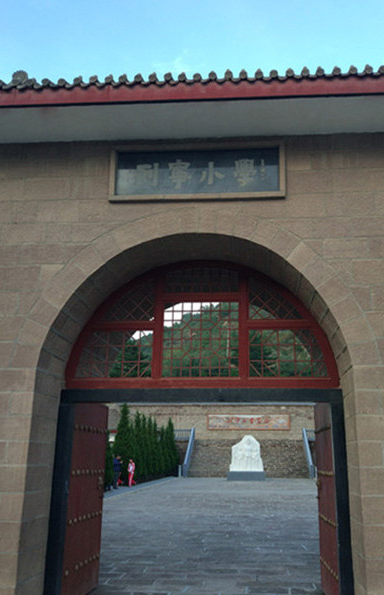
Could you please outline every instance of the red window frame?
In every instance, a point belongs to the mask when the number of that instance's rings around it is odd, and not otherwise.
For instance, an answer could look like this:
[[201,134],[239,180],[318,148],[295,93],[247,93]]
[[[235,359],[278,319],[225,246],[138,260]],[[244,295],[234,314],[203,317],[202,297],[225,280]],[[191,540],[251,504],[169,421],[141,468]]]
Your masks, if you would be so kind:
[[[66,387],[82,389],[129,388],[164,388],[181,387],[202,388],[206,387],[227,388],[333,388],[340,386],[336,363],[328,339],[317,322],[297,298],[282,286],[260,273],[230,263],[197,261],[182,263],[157,269],[130,282],[111,295],[95,312],[80,334],[71,352],[66,371]],[[187,302],[206,302],[235,301],[239,303],[239,377],[162,377],[163,315],[165,304]],[[249,330],[261,330],[276,329],[307,329],[311,330],[322,353],[328,374],[326,377],[269,377],[249,376],[250,367],[248,342]],[[109,331],[136,330],[153,330],[152,373],[151,377],[106,377],[82,378],[76,377],[76,372],[81,355],[91,333],[103,329]],[[192,267],[213,267],[236,271],[239,276],[239,291],[191,292],[165,292],[164,279],[168,271],[184,270]],[[154,320],[138,320],[102,321],[103,316],[108,309],[130,290],[135,290],[139,285],[155,280]],[[258,279],[273,292],[291,303],[302,318],[288,319],[250,319],[248,315],[249,303],[249,278]]]

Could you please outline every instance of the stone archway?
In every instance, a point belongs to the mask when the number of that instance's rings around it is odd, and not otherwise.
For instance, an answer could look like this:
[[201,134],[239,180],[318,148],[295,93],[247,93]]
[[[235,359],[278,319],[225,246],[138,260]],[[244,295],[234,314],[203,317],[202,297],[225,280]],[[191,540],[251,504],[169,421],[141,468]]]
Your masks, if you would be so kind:
[[[155,266],[171,263],[183,259],[215,258],[249,266],[266,274],[292,291],[311,312],[327,334],[337,360],[346,403],[353,403],[353,388],[350,358],[343,335],[352,336],[357,326],[367,336],[369,332],[359,314],[359,310],[349,292],[337,278],[337,274],[310,248],[291,234],[264,221],[256,227],[248,221],[239,222],[236,226],[240,237],[214,233],[169,234],[173,222],[164,220],[156,225],[157,235],[160,223],[164,223],[163,235],[139,244],[134,238],[150,235],[143,221],[134,228],[126,225],[102,237],[91,247],[85,249],[54,278],[33,310],[26,324],[31,330],[37,324],[43,329],[33,349],[37,364],[26,489],[39,486],[32,496],[35,501],[45,495],[40,506],[40,518],[24,524],[21,532],[19,566],[20,581],[31,571],[29,562],[32,547],[35,553],[34,572],[42,577],[48,518],[49,494],[55,438],[56,418],[65,365],[74,340],[90,315],[106,296],[120,285]],[[38,527],[38,543],[32,544],[28,534],[33,524]],[[354,426],[347,406],[347,431],[353,432]]]

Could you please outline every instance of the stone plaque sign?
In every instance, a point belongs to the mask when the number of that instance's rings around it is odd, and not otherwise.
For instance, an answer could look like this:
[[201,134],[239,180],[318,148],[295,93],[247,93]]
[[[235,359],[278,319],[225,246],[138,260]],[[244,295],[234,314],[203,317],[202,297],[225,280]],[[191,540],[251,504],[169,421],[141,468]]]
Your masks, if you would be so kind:
[[290,414],[256,415],[234,415],[218,414],[216,415],[207,415],[207,429],[210,430],[290,430]]
[[166,199],[195,198],[247,198],[263,196],[277,197],[282,195],[280,169],[280,147],[246,148],[223,150],[181,150],[159,151],[117,151],[116,156],[115,169],[116,177],[112,200]]

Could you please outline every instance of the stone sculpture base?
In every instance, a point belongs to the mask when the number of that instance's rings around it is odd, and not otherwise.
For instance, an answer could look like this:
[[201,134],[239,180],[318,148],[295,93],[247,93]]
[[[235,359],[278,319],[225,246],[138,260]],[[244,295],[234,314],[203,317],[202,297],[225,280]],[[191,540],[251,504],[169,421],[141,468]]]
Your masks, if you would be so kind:
[[264,471],[229,471],[227,475],[227,480],[232,481],[260,481],[265,480],[265,475]]

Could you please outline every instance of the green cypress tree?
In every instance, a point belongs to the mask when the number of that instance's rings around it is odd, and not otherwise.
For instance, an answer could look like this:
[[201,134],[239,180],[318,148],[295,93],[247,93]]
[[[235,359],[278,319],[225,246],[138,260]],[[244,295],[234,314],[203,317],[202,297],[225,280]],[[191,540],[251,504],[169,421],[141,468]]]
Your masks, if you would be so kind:
[[169,474],[171,470],[172,466],[172,462],[170,458],[170,454],[167,445],[167,440],[166,431],[163,425],[160,430],[160,440],[159,444],[162,456],[163,462],[163,474]]
[[141,414],[141,437],[140,444],[142,464],[142,473],[144,478],[147,479],[150,474],[150,464],[148,434],[148,420],[145,414]]
[[147,420],[147,441],[148,463],[148,471],[150,476],[156,476],[158,473],[156,453],[156,444],[154,438],[154,421],[150,415]]
[[174,472],[175,468],[179,462],[179,455],[175,440],[174,428],[173,423],[171,418],[169,418],[166,429],[166,436],[167,448],[169,452],[169,456],[171,465],[171,471]]
[[116,455],[120,455],[122,460],[121,477],[125,484],[127,481],[127,467],[129,459],[133,458],[134,450],[134,438],[132,425],[130,421],[128,404],[124,403],[121,408],[119,421],[115,441],[113,447],[113,453]]
[[153,421],[153,444],[155,465],[154,466],[156,470],[156,475],[162,475],[164,467],[164,463],[163,456],[159,443],[160,439],[158,427],[155,418]]
[[145,479],[148,474],[147,467],[147,463],[144,443],[145,441],[144,433],[145,431],[145,418],[144,414],[140,414],[139,411],[136,411],[134,423],[135,445],[135,456],[134,460],[136,465],[136,474],[137,478],[141,479]]

